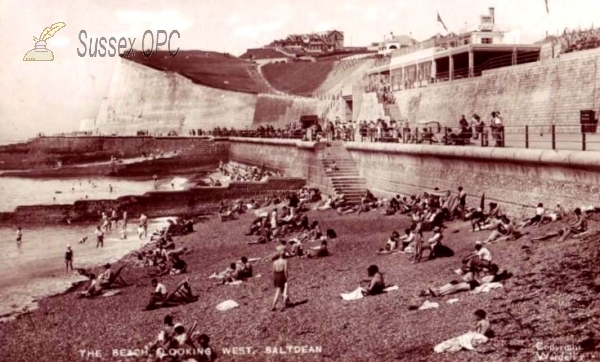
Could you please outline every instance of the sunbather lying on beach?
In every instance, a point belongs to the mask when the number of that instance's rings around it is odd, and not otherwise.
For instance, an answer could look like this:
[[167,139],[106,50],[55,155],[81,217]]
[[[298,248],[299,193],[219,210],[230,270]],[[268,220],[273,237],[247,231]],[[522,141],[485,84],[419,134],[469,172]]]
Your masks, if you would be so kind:
[[488,238],[483,241],[483,244],[488,244],[488,243],[505,241],[518,239],[522,234],[516,230],[514,226],[510,220],[507,216],[502,216],[497,219],[496,224],[495,230],[492,231]]
[[511,275],[505,271],[499,273],[499,269],[497,265],[493,264],[489,268],[487,274],[477,277],[477,273],[467,273],[462,281],[452,281],[449,283],[437,288],[429,288],[421,293],[422,296],[430,295],[435,297],[440,296],[444,296],[466,291],[472,290],[481,285],[495,282],[499,282],[510,277]]

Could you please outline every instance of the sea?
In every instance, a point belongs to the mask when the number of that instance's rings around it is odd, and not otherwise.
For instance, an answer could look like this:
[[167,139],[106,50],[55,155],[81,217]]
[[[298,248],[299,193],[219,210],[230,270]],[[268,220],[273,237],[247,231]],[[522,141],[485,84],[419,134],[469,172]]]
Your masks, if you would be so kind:
[[[71,245],[74,255],[74,268],[87,268],[115,261],[129,253],[140,248],[148,239],[139,241],[136,222],[132,219],[126,231],[126,239],[120,239],[120,234],[115,231],[106,235],[103,248],[96,248],[94,232],[97,222],[66,225],[22,226],[22,243],[16,243],[16,227],[0,227],[0,320],[9,319],[20,313],[36,308],[36,301],[44,297],[64,292],[75,283],[86,279],[78,273],[65,272],[64,255],[67,245]],[[153,180],[137,180],[110,178],[31,179],[27,178],[0,177],[0,211],[11,211],[19,205],[50,204],[67,204],[82,199],[111,199],[126,195],[140,195],[152,190],[181,190],[189,186],[187,178],[181,177],[159,180],[156,187]],[[167,225],[168,218],[149,219],[149,237],[152,231],[157,230]],[[89,240],[82,244],[78,243],[85,235]]]

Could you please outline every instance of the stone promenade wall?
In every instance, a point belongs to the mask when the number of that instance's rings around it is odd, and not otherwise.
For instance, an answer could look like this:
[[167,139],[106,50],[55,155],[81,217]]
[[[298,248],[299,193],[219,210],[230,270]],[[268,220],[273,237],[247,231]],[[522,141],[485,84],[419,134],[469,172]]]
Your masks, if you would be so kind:
[[377,193],[391,195],[398,193],[407,195],[416,194],[424,190],[432,190],[436,187],[456,191],[457,187],[462,185],[468,193],[470,205],[478,206],[482,194],[485,193],[486,204],[492,201],[498,201],[515,214],[531,213],[531,209],[539,202],[543,202],[547,208],[553,208],[558,201],[570,208],[593,204],[599,206],[600,170],[600,158],[597,152],[559,151],[448,146],[359,143],[347,143],[346,146],[366,180],[368,188]]

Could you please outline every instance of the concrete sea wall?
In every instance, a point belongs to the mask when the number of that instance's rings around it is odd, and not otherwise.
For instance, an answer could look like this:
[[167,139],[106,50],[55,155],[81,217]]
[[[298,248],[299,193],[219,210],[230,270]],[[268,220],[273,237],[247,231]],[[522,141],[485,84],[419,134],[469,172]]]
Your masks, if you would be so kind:
[[138,218],[142,212],[150,217],[156,217],[198,215],[216,212],[221,201],[230,201],[240,198],[246,200],[253,198],[258,199],[284,191],[299,189],[305,184],[305,180],[298,178],[272,178],[263,182],[234,182],[226,187],[199,187],[183,191],[161,192],[150,192],[140,196],[126,196],[113,200],[85,200],[77,201],[73,204],[57,205],[43,205],[21,206],[17,207],[14,212],[0,213],[0,224],[25,224],[29,223],[42,224],[49,224],[66,223],[68,219],[73,222],[100,220],[101,213],[114,209],[120,214],[126,210],[131,218]]
[[229,160],[253,166],[264,167],[281,172],[290,177],[301,177],[306,179],[309,186],[320,188],[324,192],[331,192],[329,179],[325,176],[320,160],[323,156],[323,151],[326,146],[324,143],[308,142],[303,142],[294,140],[247,138],[230,138]]
[[460,184],[468,191],[470,205],[478,206],[482,194],[485,193],[486,202],[497,201],[510,211],[517,215],[527,213],[541,201],[550,209],[558,202],[571,208],[600,203],[598,198],[600,186],[600,159],[597,152],[560,151],[419,145],[361,143],[347,143],[346,147],[356,162],[361,174],[366,178],[368,188],[377,193],[391,195],[398,193],[406,195],[416,194],[425,190],[432,190],[436,187],[455,191]]
[[61,161],[64,166],[77,163],[101,161],[108,161],[112,155],[123,158],[130,157],[140,157],[143,153],[150,154],[162,151],[167,154],[177,151],[188,158],[192,158],[199,164],[212,164],[217,163],[222,159],[225,163],[228,156],[228,146],[227,141],[215,141],[203,138],[185,137],[150,137],[128,136],[87,136],[83,137],[43,137],[33,139],[26,143],[0,148],[0,169],[27,169],[47,166],[52,167],[56,166],[57,161]]

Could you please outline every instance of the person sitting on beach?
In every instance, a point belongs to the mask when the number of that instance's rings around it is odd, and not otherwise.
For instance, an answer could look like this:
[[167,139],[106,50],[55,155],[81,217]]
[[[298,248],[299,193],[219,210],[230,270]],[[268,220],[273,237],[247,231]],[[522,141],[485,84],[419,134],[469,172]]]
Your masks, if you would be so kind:
[[175,256],[181,257],[181,256],[189,253],[189,251],[188,247],[182,247],[180,248],[179,248],[171,250],[165,252],[166,257],[168,258],[172,258]]
[[311,225],[311,229],[308,235],[310,241],[311,240],[318,240],[321,238],[322,234],[319,224],[319,222],[315,220]]
[[431,210],[430,211],[428,217],[424,219],[423,224],[423,230],[426,231],[434,229],[436,227],[441,228],[443,225],[444,218],[444,214],[441,208],[435,208]]
[[310,227],[309,220],[307,215],[302,215],[302,216],[296,225],[296,228],[302,232],[306,232],[307,234],[310,230]]
[[187,264],[184,260],[180,259],[179,255],[178,254],[174,254],[173,256],[172,254],[172,267],[170,273],[172,275],[182,274],[186,272],[187,270]]
[[234,208],[228,208],[222,212],[219,212],[218,215],[221,222],[232,220],[235,220],[235,213],[233,209]]
[[[411,228],[407,228],[403,231],[405,231],[405,235],[401,236],[399,239],[400,243],[401,241],[400,247],[400,251],[404,252],[408,252],[407,248],[415,241],[415,234]],[[412,248],[414,252],[414,245]]]
[[484,335],[490,338],[493,334],[491,329],[489,320],[487,318],[487,314],[484,310],[480,309],[479,309],[474,312],[474,314],[476,322],[475,332]]
[[491,253],[488,249],[484,247],[482,241],[475,241],[475,251],[463,258],[462,263],[464,264],[462,268],[455,271],[459,274],[464,274],[469,271],[474,269],[478,271],[491,265],[492,257]]
[[229,283],[234,282],[232,281],[238,280],[239,274],[239,272],[236,263],[231,263],[227,269],[225,271],[223,277],[221,281],[222,284]]
[[510,220],[507,216],[501,216],[498,223],[496,223],[496,230],[493,230],[487,239],[483,241],[483,244],[488,244],[488,243],[512,240],[521,235],[519,231],[515,230],[514,226]]
[[104,265],[105,270],[99,275],[98,276],[98,280],[99,284],[103,287],[111,283],[112,273],[111,265],[108,263]]
[[161,283],[159,283],[157,279],[151,279],[151,285],[153,289],[151,293],[151,297],[147,306],[146,305],[146,310],[153,309],[156,303],[161,302],[165,300],[168,294],[167,289],[165,285]]
[[319,246],[314,247],[310,247],[306,256],[308,258],[312,258],[325,257],[329,255],[329,253],[327,245],[327,240],[325,239],[321,241],[321,245]]
[[482,226],[484,225],[485,221],[485,216],[482,209],[480,207],[468,215],[465,216],[466,219],[470,219],[472,227],[472,232],[476,232],[475,228],[476,226],[478,230],[482,230]]
[[266,218],[267,217],[262,216],[253,220],[250,226],[249,231],[245,235],[249,236],[251,235],[258,234],[263,227],[265,226]]
[[396,196],[391,198],[388,203],[388,205],[386,209],[382,214],[385,216],[390,216],[395,214],[400,208],[400,195],[396,195]]
[[585,215],[583,215],[580,208],[576,208],[574,211],[574,218],[568,223],[566,227],[562,229],[563,233],[557,241],[562,242],[568,238],[573,235],[577,235],[587,231],[587,220]]
[[90,282],[90,283],[87,289],[83,292],[81,292],[80,296],[85,297],[91,297],[99,295],[102,291],[102,287],[97,279],[95,273],[94,275],[93,273],[88,275]]
[[87,241],[88,237],[86,236],[82,237],[78,242],[80,244],[85,244]]
[[381,249],[376,253],[381,255],[393,253],[397,248],[400,241],[400,237],[398,232],[394,230],[388,239],[384,248]]
[[247,257],[243,256],[240,260],[240,262],[236,263],[236,267],[237,279],[241,280],[245,279],[250,278],[253,276],[253,268],[251,264],[248,260]]
[[557,203],[556,208],[554,211],[547,211],[543,216],[542,214],[542,219],[540,224],[543,224],[555,221],[562,220],[565,216],[566,218],[566,212],[560,203]]
[[538,204],[536,208],[535,215],[532,217],[527,219],[521,223],[518,227],[518,229],[521,229],[526,227],[530,225],[537,227],[537,226],[541,225],[542,220],[545,213],[545,210],[543,206],[543,203],[538,203]]
[[370,265],[367,270],[368,278],[361,280],[361,283],[368,283],[367,288],[361,288],[363,295],[367,296],[370,295],[376,295],[382,293],[385,287],[383,275],[381,274],[377,265]]
[[497,203],[492,202],[490,203],[489,204],[489,211],[486,215],[485,213],[486,218],[483,229],[487,229],[495,227],[494,225],[489,226],[492,222],[494,219],[499,218],[503,215],[501,210]]
[[333,197],[329,196],[328,196],[326,200],[324,201],[323,205],[319,206],[316,207],[317,210],[322,211],[335,208],[335,203]]
[[417,262],[421,260],[423,250],[429,250],[428,260],[430,260],[438,257],[445,256],[450,256],[446,249],[450,250],[442,244],[443,237],[441,228],[437,225],[433,230],[433,234],[431,238],[429,238],[426,245],[422,248],[420,253],[414,257]]
[[299,239],[290,239],[289,242],[290,246],[289,251],[288,253],[290,257],[294,257],[295,256],[300,257],[304,256],[304,252],[303,248],[302,243]]

